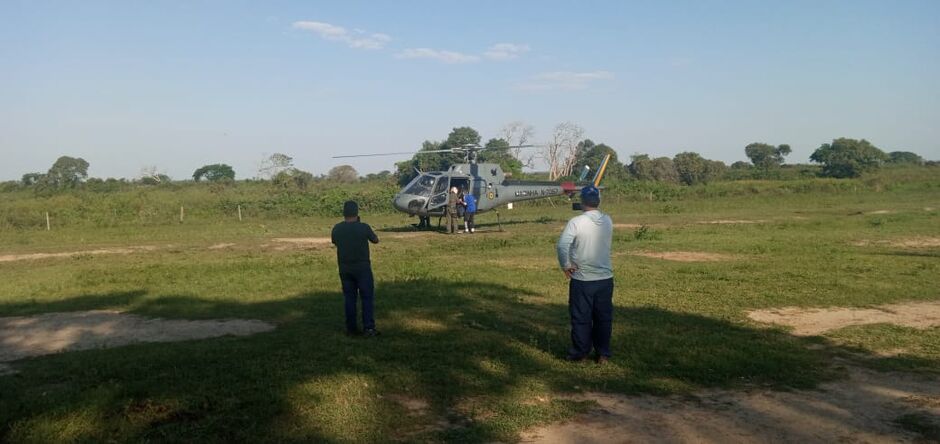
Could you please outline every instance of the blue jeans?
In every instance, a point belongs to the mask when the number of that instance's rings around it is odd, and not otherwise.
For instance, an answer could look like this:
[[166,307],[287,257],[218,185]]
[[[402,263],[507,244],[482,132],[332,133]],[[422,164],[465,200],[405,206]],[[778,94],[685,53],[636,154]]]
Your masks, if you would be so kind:
[[582,281],[571,278],[569,286],[569,308],[571,319],[571,335],[572,345],[568,355],[579,357],[587,356],[591,352],[592,346],[598,356],[610,357],[610,344],[613,313],[612,298],[614,286],[612,278],[598,281]]
[[345,314],[347,331],[352,332],[358,331],[356,315],[358,298],[362,298],[362,316],[363,328],[367,330],[375,328],[374,314],[374,281],[372,271],[370,267],[359,270],[350,270],[340,271],[340,276],[345,302]]

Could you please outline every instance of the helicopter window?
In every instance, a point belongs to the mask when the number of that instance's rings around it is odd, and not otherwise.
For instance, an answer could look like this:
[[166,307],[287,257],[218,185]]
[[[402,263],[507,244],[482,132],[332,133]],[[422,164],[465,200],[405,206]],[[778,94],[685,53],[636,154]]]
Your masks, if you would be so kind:
[[435,177],[428,175],[421,175],[413,181],[411,185],[407,188],[406,193],[416,195],[427,195],[430,191],[433,186],[435,181]]
[[448,184],[448,180],[444,177],[443,177],[438,180],[438,181],[434,191],[435,194],[444,192],[447,188]]

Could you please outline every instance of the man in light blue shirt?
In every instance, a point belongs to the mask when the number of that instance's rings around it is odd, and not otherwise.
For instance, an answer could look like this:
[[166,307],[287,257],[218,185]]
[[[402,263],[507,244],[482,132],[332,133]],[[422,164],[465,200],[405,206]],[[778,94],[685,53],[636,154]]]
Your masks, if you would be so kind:
[[592,185],[581,189],[582,214],[569,220],[557,243],[558,261],[566,277],[570,279],[569,288],[569,308],[571,319],[571,333],[572,345],[566,358],[571,361],[586,360],[593,347],[598,364],[606,363],[610,356],[610,342],[612,326],[612,298],[614,286],[610,252],[612,241],[613,224],[609,216],[599,211],[600,191]]

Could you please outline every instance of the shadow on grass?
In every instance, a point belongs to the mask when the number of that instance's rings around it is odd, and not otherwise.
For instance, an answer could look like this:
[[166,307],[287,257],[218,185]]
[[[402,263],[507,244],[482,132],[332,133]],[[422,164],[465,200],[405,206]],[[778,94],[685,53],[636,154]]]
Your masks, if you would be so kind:
[[[175,318],[253,318],[280,322],[275,331],[254,336],[132,346],[54,355],[15,363],[20,373],[0,378],[0,441],[221,441],[370,442],[396,440],[481,442],[514,439],[523,428],[567,417],[584,407],[569,401],[540,401],[546,393],[589,390],[625,393],[686,393],[705,387],[765,386],[806,388],[832,377],[823,352],[807,349],[808,342],[776,330],[758,330],[715,319],[654,308],[616,308],[612,365],[572,364],[560,361],[568,344],[567,306],[549,303],[531,291],[487,283],[416,280],[380,284],[377,289],[377,320],[383,336],[369,339],[346,337],[343,333],[342,298],[338,291],[308,292],[283,300],[254,303],[206,300],[192,295],[150,295],[140,292],[79,296],[60,303],[0,305],[0,315],[108,307],[123,303],[138,315]],[[427,402],[427,408],[408,409],[393,394]]]

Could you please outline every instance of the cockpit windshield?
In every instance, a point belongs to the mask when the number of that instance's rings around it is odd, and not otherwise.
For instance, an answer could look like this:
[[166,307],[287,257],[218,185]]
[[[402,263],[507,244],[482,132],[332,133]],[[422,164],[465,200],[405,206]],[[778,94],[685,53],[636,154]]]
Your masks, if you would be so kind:
[[427,174],[422,174],[413,181],[405,191],[408,194],[424,196],[429,196],[433,187],[437,177]]

